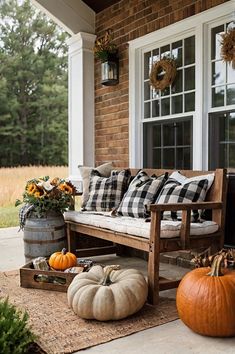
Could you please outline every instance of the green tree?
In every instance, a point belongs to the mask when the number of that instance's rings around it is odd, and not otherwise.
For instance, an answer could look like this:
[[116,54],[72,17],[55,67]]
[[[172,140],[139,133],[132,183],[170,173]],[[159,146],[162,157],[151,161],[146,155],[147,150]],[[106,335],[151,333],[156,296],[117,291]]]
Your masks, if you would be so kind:
[[0,124],[0,166],[35,165],[60,165],[67,164],[68,129],[67,116],[67,47],[65,42],[68,37],[67,33],[63,32],[30,4],[29,0],[19,2],[15,0],[0,0]]

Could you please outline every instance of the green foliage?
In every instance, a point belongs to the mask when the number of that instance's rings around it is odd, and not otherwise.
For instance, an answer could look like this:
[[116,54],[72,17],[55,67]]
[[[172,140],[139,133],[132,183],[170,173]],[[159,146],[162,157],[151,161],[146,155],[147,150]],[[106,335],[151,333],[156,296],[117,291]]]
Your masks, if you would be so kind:
[[29,346],[36,338],[36,337],[31,331],[27,324],[28,318],[28,314],[25,312],[23,313],[15,308],[13,305],[9,304],[8,299],[0,300],[0,353],[7,354],[16,354],[27,353]]
[[65,43],[68,35],[58,29],[56,25],[31,6],[29,0],[20,3],[16,0],[0,0],[0,131],[0,145],[1,149],[0,166],[37,165],[67,165],[68,128],[67,117],[67,47]]

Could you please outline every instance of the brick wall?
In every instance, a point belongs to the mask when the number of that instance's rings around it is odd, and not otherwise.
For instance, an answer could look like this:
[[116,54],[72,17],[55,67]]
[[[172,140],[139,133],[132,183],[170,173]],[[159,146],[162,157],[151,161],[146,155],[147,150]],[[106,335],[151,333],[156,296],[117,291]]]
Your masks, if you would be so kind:
[[100,77],[101,67],[100,62],[96,62],[95,71],[95,157],[97,165],[105,161],[113,161],[117,167],[125,167],[129,166],[129,143],[128,134],[129,112],[129,100],[128,89],[129,85],[128,76],[128,41],[129,41],[174,23],[228,1],[229,0],[121,0],[120,2],[97,14],[96,19],[96,33],[98,37],[103,36],[106,30],[110,27],[114,32],[114,40],[118,47],[119,51],[119,85],[109,87],[100,85]]

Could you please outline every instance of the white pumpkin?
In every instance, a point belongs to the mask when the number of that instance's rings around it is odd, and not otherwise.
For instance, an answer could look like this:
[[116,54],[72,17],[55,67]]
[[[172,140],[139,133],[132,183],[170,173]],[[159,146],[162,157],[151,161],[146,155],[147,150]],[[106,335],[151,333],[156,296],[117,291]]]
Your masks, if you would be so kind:
[[133,314],[142,308],[147,299],[148,289],[147,283],[143,275],[138,270],[132,269],[114,270],[113,266],[103,268],[97,265],[92,267],[88,272],[78,274],[69,285],[67,293],[68,304],[79,317],[86,319],[95,319],[100,321],[115,320],[121,319]]

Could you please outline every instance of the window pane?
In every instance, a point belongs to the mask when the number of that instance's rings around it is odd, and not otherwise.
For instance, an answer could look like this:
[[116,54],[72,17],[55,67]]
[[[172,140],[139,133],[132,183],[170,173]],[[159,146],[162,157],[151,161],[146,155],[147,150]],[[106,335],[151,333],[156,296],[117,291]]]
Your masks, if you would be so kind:
[[150,118],[150,102],[148,102],[144,104],[144,118]]
[[229,154],[228,152],[229,158],[228,167],[235,167],[235,144],[229,144]]
[[159,114],[160,109],[159,100],[156,100],[152,101],[152,117],[158,117],[160,113]]
[[186,38],[184,41],[184,48],[185,46],[184,55],[184,65],[188,65],[194,63],[195,63],[195,38],[193,35],[192,37]]
[[161,102],[161,114],[162,116],[167,115],[171,114],[170,113],[170,99],[168,98],[164,98],[166,99],[162,99]]
[[175,79],[172,85],[172,89],[171,87],[172,93],[177,93],[182,92],[182,70],[177,70],[177,74]]
[[145,101],[150,99],[150,87],[149,82],[150,81],[144,83],[144,99]]
[[224,32],[224,25],[222,25],[217,27],[216,27],[211,30],[211,59],[220,59],[221,55],[220,56],[221,48],[221,33]]
[[175,145],[175,127],[174,123],[169,123],[171,124],[164,124],[163,127],[163,146],[171,146]]
[[160,60],[159,49],[158,47],[157,49],[153,50],[153,62],[155,62],[159,60]]
[[154,125],[153,128],[153,147],[160,147],[161,145],[161,125]]
[[235,69],[233,69],[232,65],[227,64],[227,83],[235,83]]
[[195,89],[195,67],[193,66],[194,67],[186,68],[185,71],[185,91]]
[[235,168],[235,112],[221,112],[210,114],[209,123],[209,160],[210,164],[209,168],[216,169],[214,168],[225,167]]
[[177,148],[176,151],[176,168],[179,169],[189,169],[191,168],[190,153],[190,148],[186,147],[188,148]]
[[161,168],[162,163],[161,162],[161,149],[154,149],[153,152],[153,164],[150,166],[153,166],[153,168]]
[[185,103],[184,101],[185,107],[185,112],[187,112],[194,111],[195,109],[195,93],[193,92],[191,93],[185,94]]
[[182,65],[182,41],[179,41],[172,43],[172,56],[175,61],[176,61],[176,65],[177,67],[181,67]]
[[235,113],[231,113],[227,116],[229,116],[229,141],[233,141],[235,144]]
[[172,99],[172,113],[182,113],[183,101],[182,103],[183,97],[182,95],[177,95],[179,96],[173,96]]
[[225,83],[225,71],[226,65],[221,61],[217,61],[212,63],[212,85],[217,85]]
[[161,96],[169,96],[170,94],[170,87],[169,86],[167,87],[163,90],[161,92]]
[[160,91],[153,88],[151,89],[152,91],[152,99],[160,98]]
[[148,79],[151,68],[151,52],[148,52],[144,54],[144,79]]
[[190,145],[191,135],[191,121],[185,121],[177,123],[176,132],[176,143],[178,146],[181,145]]
[[224,106],[224,92],[225,88],[224,86],[220,86],[212,89],[212,107],[215,107]]
[[160,48],[161,58],[168,57],[169,57],[171,53],[170,52],[170,45],[166,45]]
[[175,166],[175,149],[171,148],[164,148],[163,151],[163,168],[167,169],[168,168],[174,168]]
[[235,84],[231,85],[227,85],[227,105],[230,105],[235,104]]

